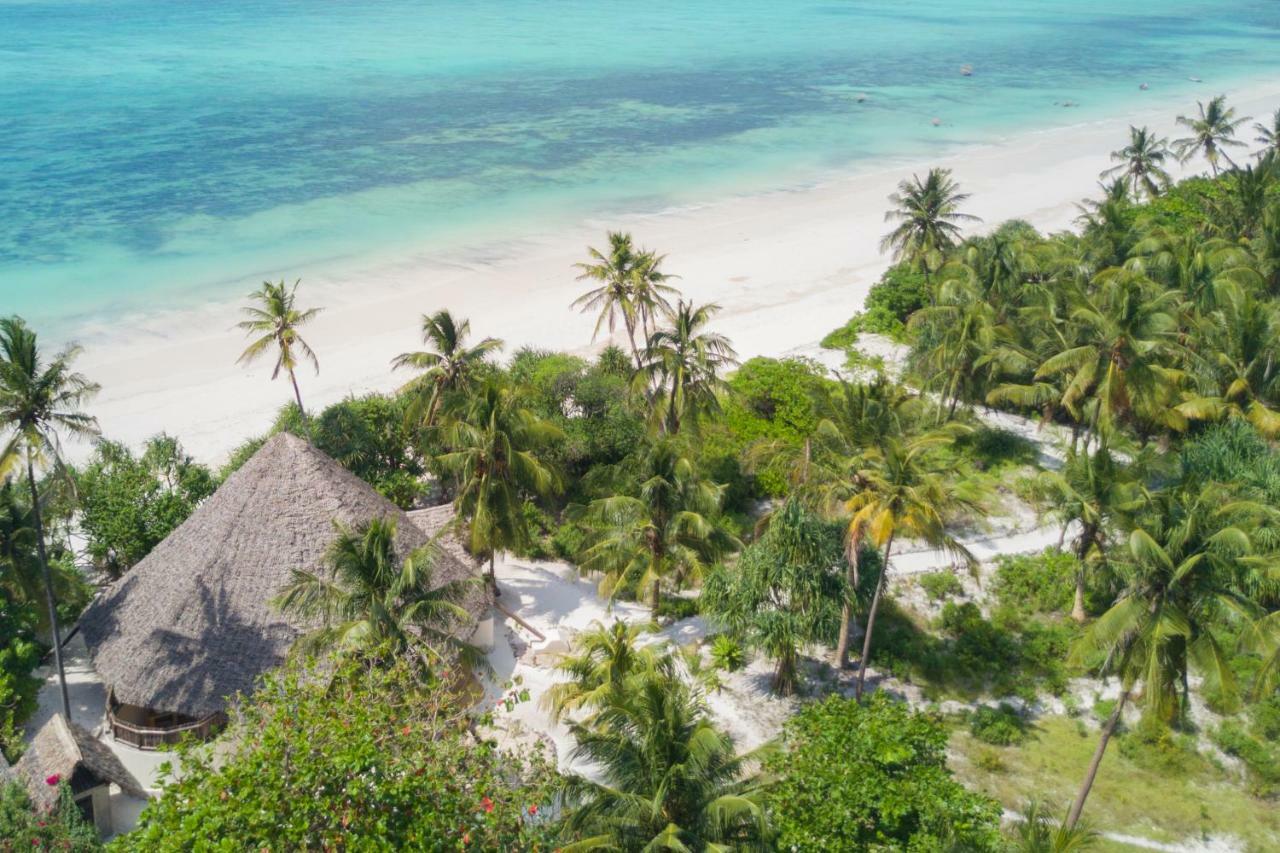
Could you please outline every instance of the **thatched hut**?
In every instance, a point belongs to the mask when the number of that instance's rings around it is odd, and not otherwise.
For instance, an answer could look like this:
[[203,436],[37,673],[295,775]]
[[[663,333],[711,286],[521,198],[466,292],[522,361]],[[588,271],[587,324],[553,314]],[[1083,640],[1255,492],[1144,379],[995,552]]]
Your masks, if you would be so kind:
[[[425,530],[368,485],[302,439],[287,433],[276,435],[128,574],[110,586],[85,612],[80,623],[93,664],[108,689],[108,719],[115,737],[148,749],[190,732],[203,737],[222,720],[228,698],[239,692],[250,693],[259,675],[283,663],[295,639],[311,627],[270,604],[295,569],[321,571],[325,552],[336,537],[334,522],[353,527],[383,516],[397,520],[396,549],[402,556],[425,544],[452,519],[448,508],[430,514],[431,529]],[[478,575],[476,564],[446,530],[435,578],[437,582]],[[470,641],[483,647],[493,642],[489,594],[479,588],[466,606],[476,622]]]
[[22,757],[8,773],[23,784],[37,810],[46,811],[56,806],[59,783],[64,782],[69,786],[73,797],[86,819],[95,825],[100,834],[109,835],[113,830],[110,795],[110,785],[115,784],[124,792],[140,798],[146,795],[137,781],[107,745],[97,740],[81,726],[67,721],[61,714],[55,714],[35,735]]

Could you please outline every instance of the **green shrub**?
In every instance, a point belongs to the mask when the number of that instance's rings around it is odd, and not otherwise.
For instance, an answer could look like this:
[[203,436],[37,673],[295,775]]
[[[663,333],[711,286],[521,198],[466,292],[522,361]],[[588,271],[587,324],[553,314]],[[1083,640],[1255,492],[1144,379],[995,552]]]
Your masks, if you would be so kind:
[[1093,718],[1100,724],[1105,724],[1115,710],[1117,700],[1097,698],[1091,709]]
[[950,570],[922,575],[918,579],[919,584],[931,601],[938,602],[959,595],[963,592],[963,587],[959,579]]
[[861,332],[885,335],[898,342],[905,340],[906,332],[905,324],[912,313],[927,304],[929,297],[929,286],[923,273],[913,271],[905,265],[896,265],[888,269],[870,289],[862,312],[856,314],[843,326],[828,334],[820,344],[826,349],[847,349],[852,346]]
[[740,643],[727,634],[720,634],[715,637],[712,643],[710,654],[715,665],[720,669],[730,672],[736,671],[742,668],[746,663],[745,653]]
[[990,749],[980,749],[975,757],[974,763],[979,769],[989,773],[997,774],[1006,772],[1008,768],[1002,756],[994,750]]
[[1225,752],[1240,759],[1245,765],[1248,773],[1251,791],[1257,796],[1268,797],[1280,792],[1280,750],[1275,741],[1253,736],[1237,723],[1227,720],[1213,733],[1213,741]]
[[1195,737],[1175,732],[1162,722],[1145,716],[1133,730],[1123,733],[1118,740],[1119,752],[1139,767],[1158,773],[1183,776],[1190,775],[1204,768],[1206,762],[1197,751]]
[[972,735],[984,743],[1000,746],[1006,746],[1023,743],[1027,738],[1029,727],[1020,713],[1006,702],[997,707],[980,706],[972,711],[969,716],[969,728]]
[[992,590],[1000,607],[1019,613],[1062,613],[1070,610],[1073,600],[1078,562],[1074,555],[1055,548],[1049,548],[1039,554],[1029,555],[1002,555],[997,558],[997,567]]
[[786,724],[781,750],[767,761],[767,771],[778,780],[769,791],[770,809],[777,835],[775,849],[813,851],[888,850],[928,851],[946,849],[993,851],[1003,849],[999,834],[1000,804],[983,795],[968,790],[954,779],[945,761],[949,733],[935,715],[917,712],[877,691],[865,704],[835,696],[807,706]]
[[60,782],[57,802],[50,812],[38,812],[32,805],[26,790],[20,782],[0,777],[0,851],[40,851],[55,850],[85,853],[102,849],[96,830],[82,818],[79,808],[74,803],[69,785],[66,781]]
[[1039,458],[1039,451],[1036,443],[1025,437],[1004,429],[982,425],[971,432],[958,438],[953,446],[980,471],[1007,466],[1023,466],[1035,464]]
[[17,761],[24,747],[20,726],[37,707],[37,695],[42,682],[32,675],[42,656],[42,650],[35,638],[37,610],[34,604],[16,603],[6,589],[0,586],[0,750],[11,763]]
[[657,616],[678,621],[696,616],[700,612],[699,599],[680,595],[667,595],[660,598]]

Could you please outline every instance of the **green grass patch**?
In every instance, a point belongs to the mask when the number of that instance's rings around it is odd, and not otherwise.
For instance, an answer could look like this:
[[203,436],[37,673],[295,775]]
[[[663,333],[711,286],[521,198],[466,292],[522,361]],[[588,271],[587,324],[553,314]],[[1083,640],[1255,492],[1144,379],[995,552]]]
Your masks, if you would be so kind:
[[[1225,771],[1203,758],[1188,761],[1189,771],[1173,775],[1143,755],[1136,761],[1124,753],[1136,750],[1121,748],[1125,739],[1135,737],[1133,733],[1119,735],[1106,754],[1085,811],[1085,817],[1096,829],[1143,837],[1166,843],[1211,836],[1236,836],[1252,851],[1280,849],[1280,812],[1274,801],[1256,798]],[[1009,809],[1019,809],[1031,794],[1064,808],[1071,802],[1096,746],[1097,730],[1082,731],[1075,720],[1062,717],[1044,717],[1032,723],[1027,742],[1019,746],[993,747],[972,736],[966,727],[955,730],[951,743],[952,765],[958,777],[972,787],[998,799]],[[1109,842],[1098,849],[1122,850],[1131,848]],[[990,752],[998,753],[999,762],[992,761]]]

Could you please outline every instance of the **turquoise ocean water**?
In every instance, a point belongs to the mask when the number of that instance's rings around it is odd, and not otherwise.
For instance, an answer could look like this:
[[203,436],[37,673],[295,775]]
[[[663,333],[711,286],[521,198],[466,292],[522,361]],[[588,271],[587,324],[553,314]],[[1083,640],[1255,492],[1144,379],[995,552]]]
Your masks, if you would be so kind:
[[520,227],[696,201],[716,194],[774,187],[888,157],[917,157],[939,147],[1118,114],[1149,98],[1185,93],[1189,101],[1243,80],[1280,78],[1280,3],[1275,0],[891,0],[185,0],[0,0],[0,309],[57,327],[128,311],[227,298],[259,275],[453,243]]

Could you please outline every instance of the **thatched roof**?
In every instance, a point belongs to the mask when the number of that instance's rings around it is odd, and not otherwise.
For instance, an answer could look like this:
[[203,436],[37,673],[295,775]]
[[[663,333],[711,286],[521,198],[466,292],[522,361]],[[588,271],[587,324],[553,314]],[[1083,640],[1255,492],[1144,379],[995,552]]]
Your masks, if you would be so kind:
[[[334,521],[350,527],[387,516],[397,520],[397,552],[402,556],[428,543],[428,536],[399,509],[364,482],[300,438],[284,432],[273,437],[162,543],[88,607],[80,622],[97,673],[123,703],[197,718],[222,710],[235,692],[251,692],[258,675],[283,663],[294,640],[310,626],[280,612],[271,602],[295,568],[321,572],[324,554],[335,537]],[[472,563],[460,561],[446,546],[436,569],[436,583],[474,575]],[[478,618],[488,606],[487,595],[479,591],[467,607]]]
[[71,785],[75,793],[101,783],[115,783],[124,791],[138,797],[146,796],[138,782],[110,749],[79,725],[67,722],[61,714],[55,714],[37,733],[21,758],[9,772],[26,787],[34,805],[40,808],[50,808],[57,800],[57,782],[51,785],[48,780],[55,776]]

